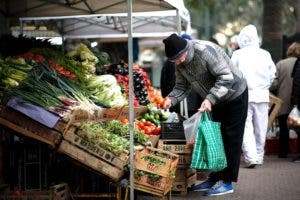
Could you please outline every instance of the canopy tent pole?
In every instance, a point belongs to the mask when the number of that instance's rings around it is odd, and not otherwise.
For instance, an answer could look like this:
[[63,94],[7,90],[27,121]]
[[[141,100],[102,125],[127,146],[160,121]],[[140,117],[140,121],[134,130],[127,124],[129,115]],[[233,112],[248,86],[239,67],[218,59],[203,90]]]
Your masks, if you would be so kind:
[[24,25],[23,24],[23,20],[20,19],[19,21],[20,23],[20,35],[22,36],[23,35],[23,31]]
[[134,106],[133,99],[134,95],[133,90],[133,57],[132,28],[132,0],[128,0],[127,3],[128,3],[127,7],[128,19],[127,17],[128,23],[128,58],[129,78],[129,114],[130,130],[129,128],[130,136],[130,200],[134,200],[134,130]]
[[177,25],[177,29],[178,35],[180,35],[182,30],[181,29],[181,21],[179,11],[179,9],[176,9],[176,13]]
[[66,49],[65,48],[65,40],[64,25],[64,19],[62,19],[61,22],[61,26],[59,31],[61,36],[62,42],[62,50],[65,54]]
[[[187,103],[187,99],[185,98],[184,100],[180,102],[180,114],[185,117],[188,118],[188,112]],[[177,26],[177,28],[178,35],[181,35],[181,30],[182,32],[181,25],[181,20],[179,12],[179,9],[176,9]]]

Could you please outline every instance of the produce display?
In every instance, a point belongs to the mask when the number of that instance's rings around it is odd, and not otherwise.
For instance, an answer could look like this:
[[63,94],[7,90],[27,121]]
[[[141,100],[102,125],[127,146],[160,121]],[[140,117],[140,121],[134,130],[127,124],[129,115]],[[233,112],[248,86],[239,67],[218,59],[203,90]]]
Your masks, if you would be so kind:
[[86,88],[90,91],[89,92],[91,98],[94,102],[106,107],[121,107],[128,104],[125,95],[122,94],[121,89],[121,88],[117,82],[115,76],[110,75],[106,74],[108,75],[93,76],[88,79],[89,83]]
[[[115,154],[115,155],[119,155],[123,152],[129,150],[129,126],[122,124],[120,121],[114,120],[111,121],[95,123],[86,122],[82,122],[80,128],[77,132],[77,134],[86,140],[103,148]],[[149,143],[149,139],[142,133],[136,129],[134,130],[135,140],[136,144],[140,144],[144,145]]]
[[[150,103],[148,97],[147,85],[151,84],[147,76],[146,72],[145,72],[140,68],[138,66],[134,66],[133,76],[134,94],[134,106],[138,107],[140,105],[146,105]],[[107,69],[102,72],[102,73],[106,73],[114,75],[117,79],[118,82],[122,88],[122,89],[128,98],[129,94],[129,82],[128,65],[123,62],[120,62],[122,63],[109,65]]]
[[[107,53],[89,49],[86,45],[80,44],[77,48],[67,54],[51,48],[34,48],[27,52],[23,52],[0,60],[1,94],[5,92],[12,96],[18,97],[18,101],[37,105],[61,117],[71,115],[74,110],[94,111],[97,107],[118,109],[128,105],[129,82],[128,65],[123,62],[116,64],[109,64],[109,57]],[[159,108],[163,106],[164,101],[159,92],[154,89],[146,72],[135,64],[133,67],[134,107],[147,106],[148,111],[142,114],[141,118],[135,120],[134,141],[136,145],[149,145],[149,135],[159,135],[161,130],[160,123],[168,119],[170,113],[166,112]],[[105,149],[117,155],[129,149],[129,126],[127,118],[109,121],[93,122],[88,120],[82,121],[79,129],[76,134],[88,141]]]
[[24,60],[18,59],[11,59],[9,58],[5,60],[0,59],[0,76],[1,80],[0,85],[0,98],[2,97],[3,93],[4,90],[8,90],[11,88],[19,86],[20,82],[27,78],[27,74],[32,68],[32,66],[26,64]]
[[95,74],[96,72],[96,65],[99,61],[99,60],[87,46],[83,44],[79,44],[79,46],[74,50],[67,53],[67,56],[72,57],[75,59],[73,60],[79,61],[83,67],[84,70],[86,74]]
[[140,130],[146,134],[147,135],[159,135],[161,131],[161,127],[160,126],[161,122],[166,121],[169,117],[170,113],[167,111],[165,111],[149,104],[148,107],[148,112],[144,113],[143,116],[143,117],[136,121],[136,125],[138,128]]
[[[91,48],[83,44],[79,44],[74,50],[65,54],[47,44],[45,49],[42,45],[13,54],[12,52],[4,58],[0,57],[0,98],[4,95],[14,98],[21,107],[23,103],[33,104],[44,113],[55,117],[59,123],[55,121],[53,126],[47,126],[58,132],[61,139],[57,145],[57,151],[65,154],[93,169],[110,177],[122,178],[125,168],[129,165],[130,135],[130,125],[128,119],[129,108],[128,104],[129,92],[129,73],[128,64],[122,61],[112,65],[108,54]],[[176,167],[179,159],[178,155],[153,148],[160,137],[161,131],[161,123],[172,120],[174,114],[162,109],[165,101],[160,92],[153,87],[146,71],[134,64],[133,66],[134,118],[133,128],[135,165],[134,170],[134,184],[154,190],[164,194],[171,189],[175,177]],[[118,176],[109,176],[109,174],[118,174],[113,172],[120,172]],[[63,128],[56,126],[60,124]]]

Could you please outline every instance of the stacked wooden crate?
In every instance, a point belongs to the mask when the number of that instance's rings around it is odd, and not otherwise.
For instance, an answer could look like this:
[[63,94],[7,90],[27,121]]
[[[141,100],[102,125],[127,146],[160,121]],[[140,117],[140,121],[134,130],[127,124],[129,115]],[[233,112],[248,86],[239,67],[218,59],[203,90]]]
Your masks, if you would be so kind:
[[186,195],[187,193],[187,188],[194,184],[195,184],[197,178],[196,171],[190,168],[191,158],[191,150],[186,144],[186,140],[184,139],[160,139],[158,143],[158,149],[162,149],[162,150],[171,152],[176,154],[180,157],[179,158],[178,164],[175,176],[175,180],[172,189],[173,195],[175,191],[175,193],[179,193],[181,195]]
[[148,147],[141,151],[137,151],[135,157],[135,172],[134,179],[135,189],[139,190],[159,196],[163,196],[167,194],[171,190],[173,183],[178,163],[178,155],[172,153],[168,151],[162,151],[164,150]]
[[117,156],[110,152],[104,149],[97,145],[91,143],[87,141],[75,134],[77,129],[74,127],[70,127],[70,129],[64,133],[62,142],[59,146],[58,151],[69,156],[70,157],[84,165],[85,165],[97,172],[106,176],[110,178],[114,181],[117,181],[121,179],[124,173],[124,167],[127,163],[129,158],[129,153],[125,152]]
[[52,129],[49,128],[36,121],[33,120],[27,116],[13,109],[8,107],[0,106],[0,125],[2,125],[10,129],[23,136],[25,136],[39,141],[47,144],[54,148],[58,145],[59,145],[62,139],[62,135],[61,134],[60,129],[63,129],[63,123],[59,126],[55,127]]

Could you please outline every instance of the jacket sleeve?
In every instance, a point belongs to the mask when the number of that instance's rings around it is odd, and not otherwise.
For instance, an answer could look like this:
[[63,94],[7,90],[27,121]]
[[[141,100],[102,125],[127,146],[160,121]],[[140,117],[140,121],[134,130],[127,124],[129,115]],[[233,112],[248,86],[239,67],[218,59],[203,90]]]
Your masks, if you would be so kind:
[[276,67],[274,63],[270,54],[269,53],[270,62],[269,67],[269,71],[270,75],[269,73],[270,81],[270,88],[275,77],[275,74],[277,70],[276,71]]
[[206,62],[207,67],[210,72],[216,79],[214,86],[210,89],[209,94],[205,97],[214,105],[217,101],[221,101],[229,92],[234,90],[232,88],[235,80],[230,68],[229,63],[232,64],[229,57],[228,56],[228,60],[226,60],[225,56],[222,55],[222,52],[219,52],[214,48],[210,46],[206,46],[208,47],[203,51],[203,58]]
[[270,89],[271,92],[276,93],[277,93],[279,82],[280,70],[281,66],[281,62],[279,61],[276,65],[276,69],[275,76],[272,82]]
[[177,103],[181,101],[187,96],[190,91],[191,87],[189,82],[187,80],[181,73],[178,68],[177,66],[175,71],[176,77],[176,83],[173,90],[172,91],[168,96],[171,100],[172,104],[172,106],[176,105]]
[[293,81],[292,96],[298,100],[298,104],[300,101],[300,59],[298,59],[295,64],[294,66],[293,73]]

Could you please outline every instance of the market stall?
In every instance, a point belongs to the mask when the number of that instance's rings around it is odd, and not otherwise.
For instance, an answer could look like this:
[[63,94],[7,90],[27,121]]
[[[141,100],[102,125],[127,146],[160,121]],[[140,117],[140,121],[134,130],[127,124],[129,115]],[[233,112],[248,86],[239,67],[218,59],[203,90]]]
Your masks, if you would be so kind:
[[[130,139],[131,144],[133,144],[133,140],[132,136],[133,136],[132,132],[134,115],[133,114],[133,96],[132,98],[133,91],[130,91],[130,90],[133,86],[133,80],[132,57],[131,53],[129,53],[129,63],[128,67],[129,75],[129,84],[131,87],[129,86],[129,98],[129,108],[130,134]],[[132,35],[133,37],[132,29],[131,24],[132,26],[131,20],[128,20],[128,29],[127,27],[128,35],[128,40],[129,52],[132,52]],[[73,157],[77,157],[78,158],[79,153],[74,150],[75,149],[70,149],[65,145],[61,145],[60,147],[61,151],[72,153],[76,152],[75,154],[69,156]],[[117,175],[121,173],[108,171],[104,168],[101,168],[101,172],[105,174],[109,175],[113,174],[119,177],[112,177],[110,177],[116,180],[120,177]],[[64,132],[64,136],[68,141],[69,142],[73,141],[74,142],[78,141],[78,139],[74,138],[75,136],[71,134],[66,135],[66,132]],[[85,154],[79,157],[84,159],[80,162],[84,163],[88,160],[93,160],[93,158],[85,158]],[[34,18],[21,18],[21,29],[22,31],[23,21],[26,20],[34,20]],[[93,17],[99,18],[103,17],[99,15],[92,15],[94,16],[90,16],[92,20],[93,21],[94,21]],[[131,159],[132,161],[133,157],[133,145],[131,145],[131,151],[130,155],[132,156]],[[96,167],[104,164],[94,163],[89,164],[92,165]],[[86,16],[78,16],[78,18],[89,18]],[[91,21],[85,20],[87,21],[83,21],[83,22],[91,24]],[[102,111],[97,111],[97,113],[104,113],[103,109],[100,110]],[[128,13],[129,18],[130,18],[131,12],[130,10]],[[41,19],[45,19],[43,18],[36,18],[37,20]],[[129,1],[128,6],[130,9],[130,3]],[[51,17],[46,17],[47,19],[51,19]],[[69,17],[64,17],[62,18],[66,19]],[[69,34],[73,32],[69,30]],[[94,35],[90,35],[87,37],[91,37]],[[123,33],[123,36],[126,36],[126,34]],[[59,19],[61,17],[54,17]],[[133,171],[131,171],[132,176],[133,175]],[[34,16],[34,14],[36,12],[32,12]],[[111,169],[111,166],[107,168]],[[138,1],[133,1],[136,2],[140,2]],[[78,32],[75,33],[78,35]],[[95,22],[96,24],[99,22]],[[100,115],[103,116],[103,114]],[[88,149],[85,150],[88,151]],[[133,180],[133,178],[130,179]],[[173,15],[174,17],[174,12]]]

